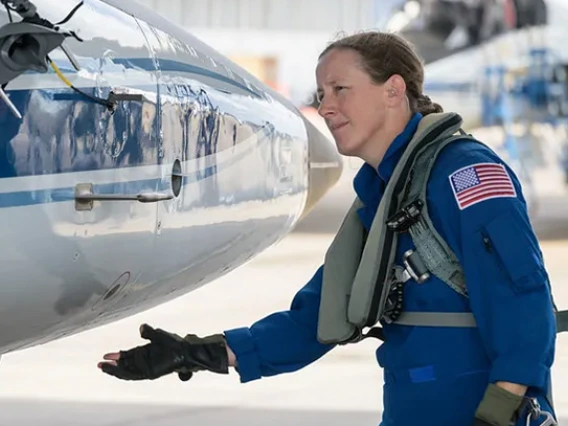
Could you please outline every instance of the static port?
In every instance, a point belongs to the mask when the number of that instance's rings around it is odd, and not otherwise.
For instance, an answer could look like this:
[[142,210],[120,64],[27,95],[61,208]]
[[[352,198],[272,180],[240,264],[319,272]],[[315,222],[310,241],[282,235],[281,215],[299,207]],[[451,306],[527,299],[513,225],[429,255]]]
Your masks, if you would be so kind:
[[120,289],[121,285],[120,283],[118,284],[117,284],[108,291],[103,300],[107,300],[110,298]]
[[172,176],[172,191],[175,197],[178,197],[181,191],[182,183],[183,179],[181,167],[181,163],[179,159],[176,159],[173,165]]

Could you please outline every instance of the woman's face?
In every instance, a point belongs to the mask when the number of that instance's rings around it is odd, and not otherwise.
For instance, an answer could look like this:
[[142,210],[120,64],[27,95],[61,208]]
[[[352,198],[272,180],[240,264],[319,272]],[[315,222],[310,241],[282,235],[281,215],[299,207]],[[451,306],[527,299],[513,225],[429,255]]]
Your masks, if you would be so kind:
[[351,49],[332,49],[321,58],[316,69],[316,76],[318,95],[320,102],[319,113],[324,119],[335,140],[339,152],[344,155],[365,158],[365,152],[369,150],[369,146],[376,140],[381,140],[381,131],[384,127],[386,111],[388,107],[388,98],[384,84],[378,85],[372,81],[370,77],[361,67],[359,54]]

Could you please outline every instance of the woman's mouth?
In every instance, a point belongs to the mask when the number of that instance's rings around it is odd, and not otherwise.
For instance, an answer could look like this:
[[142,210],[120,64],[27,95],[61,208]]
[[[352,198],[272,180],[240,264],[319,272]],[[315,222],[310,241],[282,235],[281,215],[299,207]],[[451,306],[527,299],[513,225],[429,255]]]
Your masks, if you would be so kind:
[[330,131],[335,131],[347,125],[349,123],[345,122],[343,123],[335,124],[330,126]]

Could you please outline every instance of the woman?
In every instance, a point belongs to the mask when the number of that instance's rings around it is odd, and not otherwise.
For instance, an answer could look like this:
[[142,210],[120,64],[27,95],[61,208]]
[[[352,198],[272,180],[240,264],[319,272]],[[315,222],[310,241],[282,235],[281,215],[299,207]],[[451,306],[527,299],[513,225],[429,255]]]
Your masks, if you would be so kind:
[[[473,312],[477,328],[411,326],[382,323],[386,341],[377,349],[377,358],[385,376],[383,426],[431,425],[436,426],[525,424],[529,411],[524,397],[535,397],[544,411],[553,412],[546,398],[555,346],[555,321],[547,275],[538,243],[529,223],[526,206],[518,180],[500,158],[483,144],[466,139],[446,145],[436,160],[427,184],[427,206],[434,226],[456,255],[463,267],[468,294],[467,298],[455,292],[435,276],[420,284],[411,278],[404,286],[404,310],[437,312]],[[357,213],[363,226],[369,229],[393,171],[425,116],[443,111],[422,93],[424,76],[423,65],[409,44],[396,35],[376,32],[366,32],[340,39],[327,47],[320,56],[316,71],[320,114],[325,120],[342,155],[361,157],[365,162],[354,181],[354,188],[363,206]],[[299,370],[323,356],[336,345],[318,341],[318,322],[324,265],[296,295],[289,310],[272,314],[249,327],[236,329],[205,338],[189,335],[183,338],[143,325],[140,333],[152,343],[129,350],[105,355],[99,366],[106,373],[125,379],[153,379],[176,371],[186,381],[195,372],[204,370],[227,374],[230,366],[236,367],[242,382]],[[483,186],[485,170],[500,169],[500,184]],[[397,259],[413,245],[409,234],[400,234]],[[542,424],[543,417],[529,424]]]

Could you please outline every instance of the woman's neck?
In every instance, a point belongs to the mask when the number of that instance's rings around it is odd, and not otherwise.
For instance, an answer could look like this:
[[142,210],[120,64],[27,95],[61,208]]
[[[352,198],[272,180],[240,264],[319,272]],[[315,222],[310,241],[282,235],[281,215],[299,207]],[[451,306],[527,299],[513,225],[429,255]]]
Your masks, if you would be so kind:
[[385,154],[392,143],[406,128],[413,114],[412,112],[407,110],[401,113],[400,111],[395,114],[387,115],[385,118],[384,127],[380,129],[367,145],[370,149],[361,158],[376,170],[383,159]]

